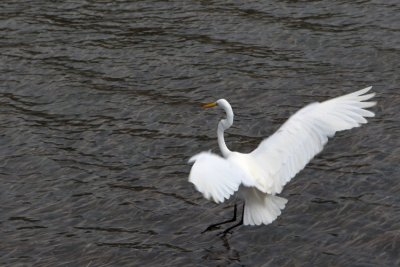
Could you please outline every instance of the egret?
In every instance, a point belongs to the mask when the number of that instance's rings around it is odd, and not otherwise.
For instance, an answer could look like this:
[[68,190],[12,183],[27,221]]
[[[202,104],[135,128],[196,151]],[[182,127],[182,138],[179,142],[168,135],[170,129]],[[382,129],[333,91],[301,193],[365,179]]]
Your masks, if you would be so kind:
[[[221,107],[225,112],[227,117],[219,121],[217,133],[219,147],[223,157],[210,152],[201,152],[190,158],[189,163],[194,163],[189,174],[189,180],[204,197],[217,203],[222,203],[237,191],[239,196],[244,202],[241,221],[223,232],[225,233],[240,225],[253,225],[270,224],[279,216],[287,203],[286,199],[278,196],[284,187],[297,173],[303,169],[310,160],[322,150],[329,137],[333,137],[336,132],[357,127],[367,122],[366,117],[373,117],[374,113],[365,109],[375,105],[376,102],[367,101],[374,97],[375,93],[368,93],[372,87],[367,88],[322,102],[312,103],[304,107],[291,116],[275,133],[261,142],[257,148],[250,153],[241,153],[229,150],[224,140],[224,131],[232,126],[234,115],[230,104],[224,99],[204,105],[203,108]],[[212,229],[217,225],[236,221],[236,205],[235,203],[234,218],[224,222],[211,225],[205,231]]]

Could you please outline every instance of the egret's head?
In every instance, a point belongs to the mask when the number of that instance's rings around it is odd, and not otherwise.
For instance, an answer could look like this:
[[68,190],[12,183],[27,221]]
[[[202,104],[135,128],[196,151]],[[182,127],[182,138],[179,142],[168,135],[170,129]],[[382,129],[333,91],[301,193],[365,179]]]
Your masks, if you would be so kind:
[[226,119],[221,120],[224,130],[225,129],[229,128],[233,123],[233,119],[234,115],[231,107],[227,100],[223,99],[220,99],[215,102],[203,105],[203,108],[206,109],[218,106],[219,107],[223,109],[226,113]]

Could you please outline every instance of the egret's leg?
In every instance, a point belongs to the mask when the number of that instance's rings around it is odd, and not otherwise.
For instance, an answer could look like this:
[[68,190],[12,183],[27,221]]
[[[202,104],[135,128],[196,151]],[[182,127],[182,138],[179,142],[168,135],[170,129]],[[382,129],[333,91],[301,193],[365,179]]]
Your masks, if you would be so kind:
[[236,224],[228,228],[222,232],[222,235],[226,235],[229,231],[239,226],[243,225],[244,213],[245,204],[243,204],[242,217],[239,223]]
[[207,227],[202,233],[207,232],[205,231],[209,231],[211,230],[217,226],[228,223],[236,221],[237,215],[237,205],[235,202],[234,209],[234,213],[233,218],[226,221],[221,222],[219,223],[213,224]]

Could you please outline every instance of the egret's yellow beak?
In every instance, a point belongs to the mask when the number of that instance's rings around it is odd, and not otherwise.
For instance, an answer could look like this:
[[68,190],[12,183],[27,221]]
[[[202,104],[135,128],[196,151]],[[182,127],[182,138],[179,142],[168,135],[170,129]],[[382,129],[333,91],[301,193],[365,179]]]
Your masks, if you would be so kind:
[[205,109],[206,109],[218,106],[217,102],[213,102],[213,103],[206,104],[201,107]]

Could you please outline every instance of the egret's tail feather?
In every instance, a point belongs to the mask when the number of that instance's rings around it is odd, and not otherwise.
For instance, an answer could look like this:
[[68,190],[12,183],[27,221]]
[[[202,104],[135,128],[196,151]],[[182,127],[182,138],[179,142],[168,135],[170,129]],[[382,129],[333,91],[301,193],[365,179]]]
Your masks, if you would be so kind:
[[252,188],[248,188],[244,193],[245,201],[245,205],[243,223],[245,225],[253,225],[270,224],[281,214],[281,210],[284,209],[287,202],[287,199],[276,196],[263,193],[256,189]]

